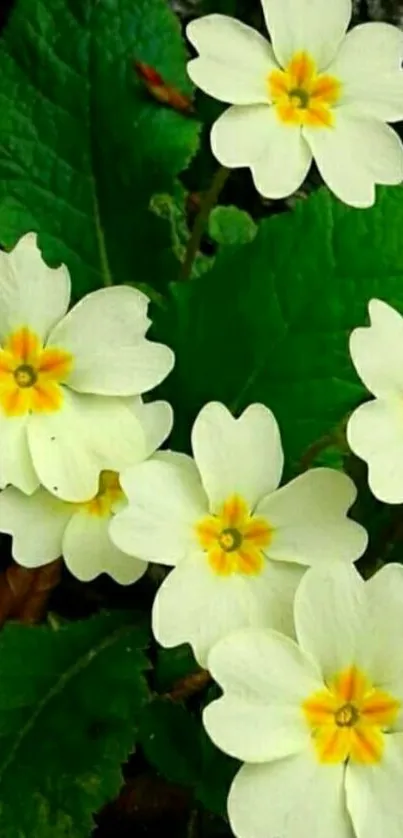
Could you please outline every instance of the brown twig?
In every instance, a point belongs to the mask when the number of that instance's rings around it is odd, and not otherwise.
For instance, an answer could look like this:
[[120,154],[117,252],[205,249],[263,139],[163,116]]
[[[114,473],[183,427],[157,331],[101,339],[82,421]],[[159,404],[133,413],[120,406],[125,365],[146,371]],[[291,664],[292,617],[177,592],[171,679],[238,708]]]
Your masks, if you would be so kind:
[[17,619],[24,623],[32,623],[39,622],[44,616],[50,594],[60,581],[62,560],[57,560],[42,567],[35,569],[28,569],[13,563],[5,571],[0,574],[0,627],[9,619]]
[[181,679],[175,683],[171,691],[164,694],[161,696],[175,702],[183,701],[201,692],[205,687],[209,685],[212,679],[210,674],[206,669],[202,669],[194,673]]

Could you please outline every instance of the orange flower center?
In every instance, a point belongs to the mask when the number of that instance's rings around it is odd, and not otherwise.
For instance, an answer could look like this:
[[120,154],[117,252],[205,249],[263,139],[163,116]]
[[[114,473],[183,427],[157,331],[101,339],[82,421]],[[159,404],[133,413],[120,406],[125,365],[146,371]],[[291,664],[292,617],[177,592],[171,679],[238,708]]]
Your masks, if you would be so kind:
[[227,576],[236,573],[251,575],[260,573],[264,565],[264,558],[263,549],[269,545],[272,537],[272,531],[266,519],[251,515],[247,504],[241,497],[234,495],[227,499],[223,504],[217,515],[208,516],[196,524],[196,533],[202,548],[206,551],[209,565],[218,575]]
[[286,124],[301,126],[320,127],[331,127],[334,123],[334,115],[333,106],[339,100],[341,93],[341,82],[333,76],[318,73],[313,59],[306,52],[299,52],[294,55],[285,70],[273,70],[268,77],[268,86],[270,98],[274,106],[279,120]]
[[125,497],[120,485],[118,473],[110,470],[105,470],[100,473],[99,482],[99,486],[97,494],[89,501],[80,504],[81,507],[86,510],[88,514],[98,517],[108,517],[112,515],[114,511],[115,504]]
[[311,696],[303,702],[302,709],[306,720],[312,732],[312,738],[318,760],[323,763],[340,763],[348,759],[358,763],[369,764],[381,761],[384,745],[384,735],[391,727],[396,720],[400,707],[400,702],[388,693],[373,686],[367,677],[355,667],[351,667],[332,678],[326,689]]
[[29,412],[51,412],[60,409],[63,401],[63,392],[60,384],[67,376],[72,369],[73,358],[68,352],[55,348],[44,348],[38,336],[27,327],[22,327],[9,336],[0,352],[0,408],[7,417],[21,416]]

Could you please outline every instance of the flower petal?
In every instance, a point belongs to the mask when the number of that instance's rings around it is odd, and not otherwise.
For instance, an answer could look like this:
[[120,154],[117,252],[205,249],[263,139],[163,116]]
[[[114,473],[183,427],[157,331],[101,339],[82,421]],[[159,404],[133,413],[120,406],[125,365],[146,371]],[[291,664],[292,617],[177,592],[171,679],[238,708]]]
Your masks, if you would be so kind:
[[277,491],[263,499],[256,509],[256,514],[261,515],[267,520],[273,531],[271,542],[265,550],[267,556],[276,560],[295,562],[306,565],[336,560],[354,562],[366,549],[368,537],[364,528],[346,517],[348,510],[354,502],[357,494],[354,484],[348,476],[335,470],[324,468],[317,468],[304,473]]
[[313,128],[305,127],[303,131],[319,170],[325,182],[338,198],[345,203],[358,208],[365,208],[373,205],[375,201],[375,184],[399,184],[403,179],[403,146],[401,140],[393,129],[379,121],[348,107],[340,107],[335,111],[336,121],[333,128],[320,130]]
[[362,838],[373,838],[373,836],[387,835],[387,838],[401,838],[402,826],[403,745],[403,733],[384,736],[385,748],[381,761],[372,765],[349,762],[346,771],[346,794],[348,807],[356,835]]
[[209,671],[225,693],[253,704],[284,706],[298,706],[311,693],[323,688],[322,678],[314,663],[305,655],[294,641],[278,632],[260,627],[243,628],[226,635],[212,649],[208,658]]
[[63,540],[63,553],[66,564],[72,574],[82,582],[90,581],[105,572],[121,585],[128,585],[140,579],[147,570],[147,564],[120,551],[114,544],[109,535],[110,518],[91,515],[84,509],[77,511],[72,517],[66,529]]
[[196,658],[201,666],[206,666],[208,653],[214,644],[228,633],[245,626],[269,626],[291,634],[293,630],[292,607],[294,595],[301,576],[285,565],[277,568],[268,563],[262,573],[256,576],[235,574],[226,577],[215,574],[211,569],[204,553],[196,552],[187,556],[164,581],[157,594],[153,608],[153,627],[156,638],[163,646],[170,647],[186,642],[192,646]]
[[386,398],[397,395],[403,397],[403,318],[401,314],[385,302],[374,298],[369,304],[370,326],[355,328],[350,337],[350,352],[352,360],[359,376],[369,391],[379,398]]
[[403,34],[401,30],[387,23],[371,22],[353,28],[346,36],[334,61],[329,69],[330,73],[341,81],[343,86],[342,97],[343,103],[353,104],[367,114],[383,121],[391,122],[403,119],[403,75],[402,70],[403,48]]
[[266,103],[270,100],[267,79],[270,72],[277,67],[272,48],[268,41],[255,30],[239,21],[221,14],[212,14],[193,21],[187,26],[186,35],[201,56],[187,63],[188,73],[193,82],[206,93],[221,101],[240,105],[258,103]]
[[351,0],[308,0],[280,0],[262,0],[262,4],[268,29],[276,58],[282,66],[286,66],[295,53],[302,50],[308,52],[316,62],[319,70],[325,69],[333,59],[344,36],[351,18],[352,10]]
[[70,519],[73,511],[71,505],[59,500],[41,487],[31,495],[27,495],[15,488],[10,486],[0,494],[0,531],[13,535],[12,550],[13,558],[21,565],[28,568],[36,568],[51,562],[61,556],[63,534]]
[[63,404],[59,411],[46,414],[31,414],[28,426],[28,439],[34,466],[43,485],[54,494],[65,500],[80,502],[94,497],[98,489],[99,472],[103,470],[120,471],[144,458],[146,447],[145,437],[141,424],[124,399],[99,397],[75,393],[63,387]]
[[273,116],[273,126],[270,130],[270,142],[261,156],[251,163],[252,175],[256,189],[264,197],[272,199],[281,199],[287,197],[297,191],[304,181],[309,171],[312,161],[312,153],[302,134],[292,126],[284,125]]
[[384,401],[376,399],[361,405],[355,410],[349,419],[347,427],[347,435],[348,443],[353,452],[368,464],[368,480],[372,493],[379,499],[386,503],[403,503],[403,400]]
[[4,341],[5,337],[18,328],[27,324],[43,342],[52,328],[66,313],[70,298],[70,277],[66,266],[62,265],[55,269],[49,268],[43,259],[37,244],[37,236],[32,232],[21,238],[10,253],[0,252],[0,341]]
[[260,404],[255,404],[248,407],[239,418],[235,419],[224,405],[216,402],[212,402],[203,407],[196,419],[192,432],[192,446],[195,460],[200,472],[201,478],[213,512],[230,496],[236,494],[241,496],[249,505],[252,510],[260,498],[277,487],[280,481],[284,460],[279,429],[276,419],[269,409]]
[[325,680],[353,665],[355,661],[357,643],[365,598],[365,585],[355,568],[336,561],[333,565],[328,564],[322,568],[313,568],[307,571],[296,593],[294,608],[295,623],[297,636],[301,649],[316,661],[322,672]]
[[173,424],[173,411],[171,405],[166,401],[145,402],[139,397],[135,397],[128,402],[142,425],[145,433],[145,458],[151,456],[162,444],[167,438],[171,432]]
[[244,765],[236,776],[231,786],[228,803],[229,820],[234,834],[243,838],[306,838],[321,838],[353,838],[353,833],[347,812],[343,785],[345,768],[343,763],[322,766],[308,750],[295,756],[263,765]]
[[273,199],[286,197],[294,192],[302,183],[309,169],[312,159],[312,155],[298,128],[283,124],[278,120],[274,108],[261,105],[246,107],[234,106],[225,111],[213,125],[211,136],[212,152],[222,165],[234,168],[247,166],[251,168],[255,186],[262,195]]
[[195,464],[191,458],[180,454],[160,455],[122,473],[120,478],[122,487],[129,501],[128,507],[116,515],[110,526],[111,536],[117,546],[128,554],[137,556],[146,561],[152,561],[164,564],[175,564],[197,545],[195,527],[196,522],[207,513],[207,502]]
[[0,414],[0,437],[1,441],[0,452],[0,489],[11,483],[25,493],[30,494],[38,488],[40,481],[34,467],[28,443],[27,428],[30,415],[8,417]]
[[223,751],[231,756],[246,762],[260,763],[282,758],[299,752],[310,745],[308,728],[301,713],[299,706],[281,706],[253,703],[239,697],[225,695],[207,706],[203,714],[203,723],[212,741]]
[[144,337],[150,323],[147,314],[148,299],[141,291],[125,286],[117,286],[99,290],[84,297],[52,331],[48,343],[62,348],[72,354],[74,361],[71,372],[66,380],[69,386],[78,391],[103,395],[125,396],[136,395],[150,390],[162,381],[172,369],[174,361],[173,352],[166,346],[148,341]]
[[360,633],[357,642],[357,658],[363,671],[367,673],[370,680],[379,688],[403,700],[403,652],[401,639],[403,635],[403,566],[396,564],[389,564],[380,570],[366,582],[364,608],[361,617]]

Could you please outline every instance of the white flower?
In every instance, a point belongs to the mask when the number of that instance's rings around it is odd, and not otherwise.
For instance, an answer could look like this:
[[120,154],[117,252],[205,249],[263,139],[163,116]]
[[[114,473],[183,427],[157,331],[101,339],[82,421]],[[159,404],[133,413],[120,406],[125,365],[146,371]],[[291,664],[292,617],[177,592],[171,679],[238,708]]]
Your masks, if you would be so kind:
[[66,266],[51,270],[43,261],[33,233],[21,239],[11,253],[0,252],[0,487],[12,484],[30,494],[42,483],[47,489],[65,500],[81,501],[96,494],[99,472],[104,469],[118,470],[132,463],[135,450],[142,461],[145,442],[141,425],[122,397],[138,395],[149,390],[163,380],[173,366],[173,354],[168,347],[148,342],[144,337],[150,323],[147,317],[148,298],[133,288],[122,286],[99,290],[85,297],[66,315],[70,298],[70,279]]
[[188,72],[194,83],[211,96],[231,105],[213,126],[211,139],[214,156],[225,166],[232,168],[246,166],[250,168],[256,187],[261,194],[270,198],[281,198],[291,194],[301,185],[314,159],[327,185],[342,201],[357,207],[371,206],[375,200],[375,184],[397,184],[403,180],[403,147],[396,133],[386,123],[403,119],[403,32],[385,23],[370,23],[358,26],[345,35],[352,13],[351,0],[261,0],[271,44],[259,33],[237,20],[218,14],[213,14],[191,22],[187,28],[187,36],[200,55],[188,64]]
[[375,399],[360,405],[350,417],[347,428],[347,440],[353,452],[368,463],[368,478],[370,487],[374,495],[381,500],[388,503],[403,503],[403,318],[396,310],[380,300],[373,300],[368,304],[371,323],[369,327],[354,329],[350,339],[350,351],[353,362],[360,377]]
[[[12,554],[19,565],[30,568],[43,566],[63,555],[67,566],[73,575],[82,581],[88,581],[105,572],[121,584],[129,584],[142,577],[147,568],[147,563],[124,553],[115,546],[109,535],[109,527],[111,519],[118,509],[124,508],[126,500],[116,471],[104,471],[100,473],[98,493],[91,500],[79,503],[66,503],[41,487],[30,496],[9,485],[0,495],[0,531],[13,535]],[[140,399],[131,399],[130,405],[143,425],[146,437],[145,457],[150,456],[169,434],[172,426],[172,409],[166,402],[143,404]]]
[[364,551],[368,537],[363,528],[345,516],[356,495],[355,487],[347,476],[328,469],[317,469],[304,474],[276,492],[283,468],[283,455],[278,427],[272,412],[260,404],[252,405],[236,420],[222,404],[210,403],[201,410],[192,432],[193,459],[181,454],[160,455],[122,474],[122,484],[130,505],[115,517],[111,525],[111,535],[117,546],[146,560],[176,566],[158,590],[153,609],[153,630],[159,642],[168,647],[190,642],[200,664],[204,666],[209,648],[220,637],[241,625],[270,625],[286,632],[292,632],[292,604],[294,593],[306,565],[334,559],[353,562]]
[[209,656],[208,667],[225,694],[204,711],[204,722],[210,737],[222,750],[246,762],[233,781],[227,806],[233,833],[239,838],[358,838],[402,838],[403,733],[403,567],[390,564],[365,584],[353,568],[335,563],[332,567],[307,571],[295,598],[295,624],[299,644],[271,630],[246,629],[222,639]]

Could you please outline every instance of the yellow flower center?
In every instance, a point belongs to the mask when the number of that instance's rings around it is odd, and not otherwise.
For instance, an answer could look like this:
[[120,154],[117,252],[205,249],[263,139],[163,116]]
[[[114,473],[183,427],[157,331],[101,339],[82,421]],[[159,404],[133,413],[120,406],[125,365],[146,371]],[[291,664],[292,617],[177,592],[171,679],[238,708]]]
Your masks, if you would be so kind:
[[63,392],[60,384],[67,376],[72,369],[73,358],[68,352],[55,348],[44,348],[38,336],[27,327],[22,327],[10,335],[0,350],[0,407],[5,415],[11,417],[24,415],[29,412],[52,412],[60,409],[63,401]]
[[88,514],[98,517],[108,517],[113,514],[115,505],[125,497],[120,485],[118,473],[110,470],[105,470],[100,473],[99,482],[99,488],[97,494],[89,501],[79,504],[82,508],[86,510]]
[[207,554],[207,559],[211,568],[219,575],[226,576],[236,573],[251,575],[260,573],[264,564],[264,555],[262,550],[269,545],[272,537],[272,531],[266,520],[250,514],[249,507],[241,497],[234,495],[227,499],[223,504],[217,515],[208,516],[196,524],[196,534],[203,549]]
[[334,114],[333,107],[340,97],[341,93],[341,82],[333,76],[318,73],[313,59],[306,52],[299,52],[294,55],[285,70],[273,70],[268,77],[268,87],[270,98],[274,106],[279,120],[285,124],[315,127],[331,127],[334,123]]
[[354,725],[359,721],[360,715],[359,711],[357,707],[350,703],[346,703],[339,708],[334,714],[335,722],[338,727],[350,727]]
[[333,677],[324,690],[314,694],[303,702],[302,709],[306,720],[311,730],[313,742],[318,760],[323,763],[339,763],[349,759],[356,763],[371,764],[381,761],[384,745],[384,735],[391,727],[396,720],[400,707],[400,702],[388,693],[375,687],[365,675],[355,667],[351,667]]

